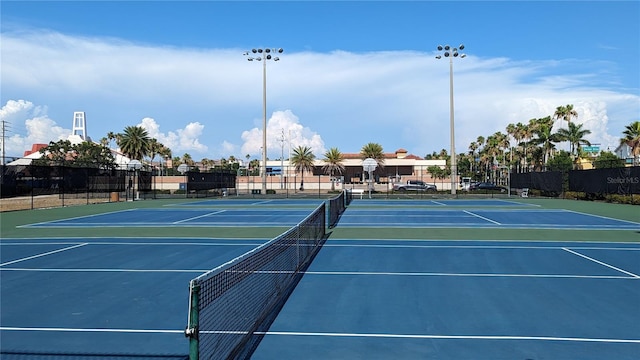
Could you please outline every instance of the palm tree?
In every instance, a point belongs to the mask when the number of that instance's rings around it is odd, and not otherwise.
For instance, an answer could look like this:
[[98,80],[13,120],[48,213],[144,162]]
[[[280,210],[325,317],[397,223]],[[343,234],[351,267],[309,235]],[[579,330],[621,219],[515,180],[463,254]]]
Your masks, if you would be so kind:
[[571,124],[571,118],[575,118],[579,117],[577,111],[573,109],[573,105],[569,104],[565,106],[561,106],[557,107],[555,112],[554,113],[553,118],[556,120],[561,119],[559,120],[563,120],[567,122],[567,124]]
[[528,160],[534,156],[530,155],[535,151],[535,145],[532,141],[533,138],[538,125],[538,119],[532,117],[528,122],[523,128],[524,150],[524,161],[525,167],[529,172],[531,162]]
[[587,129],[582,129],[583,124],[578,124],[574,123],[568,123],[568,129],[562,128],[557,131],[557,134],[560,140],[565,141],[569,141],[570,145],[570,154],[573,155],[577,150],[581,148],[581,145],[585,145],[590,146],[590,142],[583,137],[591,133],[591,131]]
[[[518,137],[517,139],[518,134],[518,130],[519,130],[516,124],[511,123],[507,125],[506,129],[507,135],[515,140],[516,144],[518,143]],[[510,146],[509,153],[510,157],[509,161],[510,165],[513,160],[513,156],[514,148],[509,145]]]
[[470,161],[472,165],[471,166],[471,172],[475,171],[474,170],[475,160],[475,153],[477,149],[478,151],[479,145],[475,142],[471,142],[469,146],[469,154],[471,158]]
[[210,169],[212,164],[213,164],[213,160],[211,160],[207,158],[202,158],[200,162],[201,163],[203,167],[203,171],[205,172],[209,170]]
[[153,167],[153,162],[156,155],[160,155],[161,150],[165,146],[161,143],[155,138],[151,138],[149,141],[148,148],[148,154],[150,158],[151,164]]
[[382,146],[376,143],[368,143],[361,148],[360,154],[363,160],[369,158],[376,160],[377,164],[383,168],[385,162],[383,148]]
[[162,144],[157,154],[163,159],[164,159],[166,163],[171,157],[172,156],[171,149]]
[[569,104],[565,106],[561,106],[557,107],[555,113],[554,111],[553,119],[556,120],[560,119],[566,121],[568,122],[566,123],[571,123],[571,118],[577,118],[578,114],[576,110],[574,110],[573,105]]
[[631,147],[631,153],[633,156],[633,162],[634,166],[639,164],[640,156],[640,121],[636,121],[626,126],[623,132],[624,137],[621,140],[621,144],[625,143]]
[[[509,143],[507,135],[500,132],[497,132],[487,138],[485,146],[483,150],[488,156],[489,162],[488,167],[490,165],[493,170],[493,174],[492,178],[496,179],[495,178],[496,170],[495,166],[499,161],[498,155],[499,155],[505,151],[503,150],[509,147]],[[501,156],[501,157],[503,161],[504,156]]]
[[192,167],[195,163],[190,154],[186,153],[182,155],[182,163],[183,163],[191,167],[191,165]]
[[118,143],[118,139],[120,136],[120,134],[117,134],[113,132],[108,132],[106,138],[107,138],[109,142],[109,146],[110,148],[110,143],[112,140],[116,140],[116,144]]
[[534,135],[537,136],[530,141],[534,144],[542,146],[543,162],[545,166],[555,146],[554,142],[558,142],[558,135],[552,132],[553,122],[549,116],[536,120],[534,127]]
[[249,175],[255,176],[259,175],[260,165],[260,160],[256,159],[254,159],[249,162],[249,169],[251,174]]
[[[342,174],[345,169],[343,162],[344,158],[343,154],[335,147],[328,150],[324,155],[325,166],[324,164],[323,168],[324,174],[329,174],[332,178],[336,172]],[[335,183],[332,179],[331,184],[331,191],[335,190]]]
[[315,156],[312,152],[310,147],[304,146],[299,146],[293,149],[293,154],[290,160],[294,167],[296,172],[300,172],[302,177],[300,186],[300,190],[303,191],[304,189],[304,171],[313,172]]
[[129,126],[124,129],[124,134],[118,134],[116,137],[117,144],[124,155],[125,155],[131,159],[140,160],[149,153],[149,145],[150,139],[148,133],[144,128],[137,126]]

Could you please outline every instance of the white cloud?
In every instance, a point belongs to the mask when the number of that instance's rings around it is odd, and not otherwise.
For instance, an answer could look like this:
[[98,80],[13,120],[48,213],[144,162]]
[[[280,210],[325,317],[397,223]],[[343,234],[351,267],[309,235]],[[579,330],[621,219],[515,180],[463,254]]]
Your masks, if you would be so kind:
[[0,110],[0,117],[5,123],[5,132],[4,145],[6,156],[11,157],[21,157],[26,150],[30,150],[33,144],[47,144],[51,141],[56,141],[67,138],[71,134],[71,130],[62,128],[56,124],[56,122],[48,117],[46,107],[35,106],[32,102],[21,100],[9,100]]
[[[311,148],[313,153],[317,156],[323,154],[325,150],[323,141],[320,135],[311,129],[300,124],[299,119],[290,109],[283,111],[275,111],[267,121],[267,153],[269,159],[278,159],[283,156],[288,159],[290,150],[299,146],[306,146]],[[241,148],[243,154],[248,154],[255,155],[257,159],[262,154],[261,150],[263,145],[262,125],[258,127],[253,128],[242,133],[241,137],[244,142]]]
[[204,127],[203,125],[197,122],[187,124],[184,129],[178,129],[174,131],[170,131],[165,134],[160,131],[160,125],[152,118],[143,118],[139,125],[146,129],[150,137],[155,138],[161,143],[170,148],[174,156],[178,156],[192,151],[199,153],[207,151],[207,147],[200,142],[199,138],[202,134]]
[[[3,54],[1,67],[3,110],[14,115],[17,134],[33,132],[32,137],[43,136],[35,127],[27,129],[26,119],[50,120],[48,128],[71,119],[73,111],[87,111],[89,136],[98,139],[110,132],[121,132],[125,127],[139,123],[178,156],[186,152],[197,158],[260,157],[262,143],[262,66],[242,57],[243,49],[197,49],[139,45],[115,39],[76,37],[50,32],[2,32],[0,46]],[[287,157],[289,146],[308,145],[318,157],[328,148],[337,147],[343,152],[357,152],[367,142],[377,142],[389,153],[402,147],[419,156],[449,147],[449,71],[447,62],[434,60],[432,53],[405,51],[358,53],[337,51],[329,53],[304,52],[283,54],[279,63],[269,62],[267,67],[268,149],[269,159]],[[573,103],[580,115],[578,120],[591,130],[590,141],[614,148],[625,126],[636,120],[640,109],[640,97],[635,93],[609,89],[602,72],[615,72],[614,65],[575,60],[513,61],[507,58],[481,58],[469,56],[454,64],[456,143],[457,152],[466,151],[470,142],[506,128],[507,124],[552,115],[557,106]],[[16,95],[49,107],[34,105],[28,102],[8,104]],[[15,145],[20,154],[31,145],[22,134],[23,146]],[[281,142],[283,128],[286,144]]]

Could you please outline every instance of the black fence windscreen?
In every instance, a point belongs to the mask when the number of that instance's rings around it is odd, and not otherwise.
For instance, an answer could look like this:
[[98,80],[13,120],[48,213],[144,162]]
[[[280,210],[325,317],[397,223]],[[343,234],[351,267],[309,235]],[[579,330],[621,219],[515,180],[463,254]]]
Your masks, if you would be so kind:
[[187,172],[188,183],[187,186],[190,191],[194,191],[218,189],[235,188],[236,186],[236,172],[231,170],[216,170],[213,172]]
[[510,176],[510,184],[511,188],[516,188],[520,189],[524,188],[535,189],[548,192],[561,193],[563,190],[562,172],[554,171],[549,172],[539,172],[517,173],[512,173]]
[[152,190],[152,173],[148,171],[113,170],[94,168],[84,168],[60,166],[46,166],[19,165],[15,166],[2,166],[1,179],[1,193],[2,197],[26,196],[56,194],[85,193],[98,193],[121,192],[132,186],[143,192]]
[[569,190],[572,191],[597,194],[617,194],[621,195],[640,194],[640,167],[624,167],[620,168],[596,169],[591,170],[569,171]]

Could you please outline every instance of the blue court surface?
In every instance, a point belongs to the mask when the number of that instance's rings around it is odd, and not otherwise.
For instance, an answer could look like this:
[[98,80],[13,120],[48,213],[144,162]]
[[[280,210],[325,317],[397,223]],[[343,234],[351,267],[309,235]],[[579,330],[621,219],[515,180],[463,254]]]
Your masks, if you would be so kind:
[[355,198],[349,206],[350,208],[369,207],[412,207],[416,208],[429,207],[526,207],[524,208],[538,207],[537,205],[508,200],[498,199],[434,199],[430,200],[398,199],[359,199]]
[[67,227],[71,228],[92,227],[214,227],[231,227],[235,226],[252,227],[292,227],[309,215],[310,210],[304,209],[265,209],[261,208],[241,209],[215,209],[160,208],[156,209],[133,209],[59,220],[32,224],[22,227]]
[[[330,236],[254,353],[253,359],[572,359],[640,359],[640,243],[601,242],[517,241],[430,240],[428,229],[421,240],[375,239],[376,228],[426,228],[551,229],[627,230],[640,232],[640,223],[564,210],[553,210],[506,200],[421,201],[385,200],[355,200],[341,217],[337,227],[365,228],[367,239],[343,239]],[[188,281],[261,245],[269,238],[217,238],[95,237],[0,238],[0,350],[91,354],[188,355],[189,344],[184,334],[189,303]],[[292,228],[306,217],[320,201],[287,208],[253,201],[206,201],[157,208],[124,210],[25,225],[31,228],[176,227],[261,226]]]
[[[582,243],[400,240],[350,240],[330,239],[324,246],[257,349],[252,359],[385,359],[396,358],[479,359],[545,359],[636,359],[640,349],[640,245],[617,243]],[[3,239],[1,244],[2,308],[2,350],[58,351],[74,353],[187,354],[188,346],[184,334],[188,280],[263,243],[267,239],[243,239],[90,238],[84,239]]]
[[[480,228],[549,229],[628,230],[640,230],[640,222],[627,221],[566,210],[542,209],[529,205],[502,200],[447,200],[414,202],[386,200],[374,201],[384,207],[372,207],[373,202],[369,200],[360,200],[353,203],[340,219],[339,227],[431,228]],[[230,206],[213,208],[206,205],[211,203],[224,204],[228,201],[210,200],[179,206],[160,208],[126,210],[87,216],[30,224],[22,227],[54,228],[127,227],[292,227],[305,218],[320,200],[308,201],[309,208],[289,208],[285,207],[267,208],[270,204],[287,205],[287,200],[256,201],[252,200],[238,201],[229,200],[236,205],[243,204],[241,208]],[[206,207],[193,207],[198,204]]]
[[640,246],[626,244],[570,243],[545,243],[329,240],[325,245],[265,336],[252,359],[599,359],[638,359],[640,350]]
[[59,239],[4,239],[0,242],[1,310],[1,349],[38,352],[101,354],[188,354],[188,342],[183,334],[188,304],[188,284],[191,279],[264,243],[268,239],[233,239],[99,238]]
[[378,208],[374,209],[351,207],[342,216],[340,220],[340,227],[374,227],[397,228],[443,227],[448,228],[484,228],[561,229],[640,230],[640,223],[586,214],[565,210],[516,208],[512,209],[472,208],[467,209],[399,208]]
[[268,207],[273,206],[277,207],[284,206],[288,206],[314,208],[320,205],[324,201],[320,199],[251,199],[235,198],[232,196],[221,199],[208,199],[197,201],[186,202],[170,206],[207,207],[215,207],[219,206],[226,207]]

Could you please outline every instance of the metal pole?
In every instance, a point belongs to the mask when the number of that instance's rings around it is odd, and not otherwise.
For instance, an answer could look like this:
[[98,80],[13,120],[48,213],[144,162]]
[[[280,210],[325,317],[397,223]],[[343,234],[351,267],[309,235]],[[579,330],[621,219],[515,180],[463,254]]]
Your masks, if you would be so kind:
[[454,106],[454,101],[453,70],[453,55],[450,58],[450,132],[451,154],[451,194],[454,195],[456,194],[456,186],[457,164],[457,159],[455,149],[455,145]]
[[267,61],[266,56],[263,61],[263,142],[262,163],[261,168],[262,190],[263,194],[266,194],[267,185],[266,182],[266,172],[267,150],[267,121],[266,98],[266,65]]

